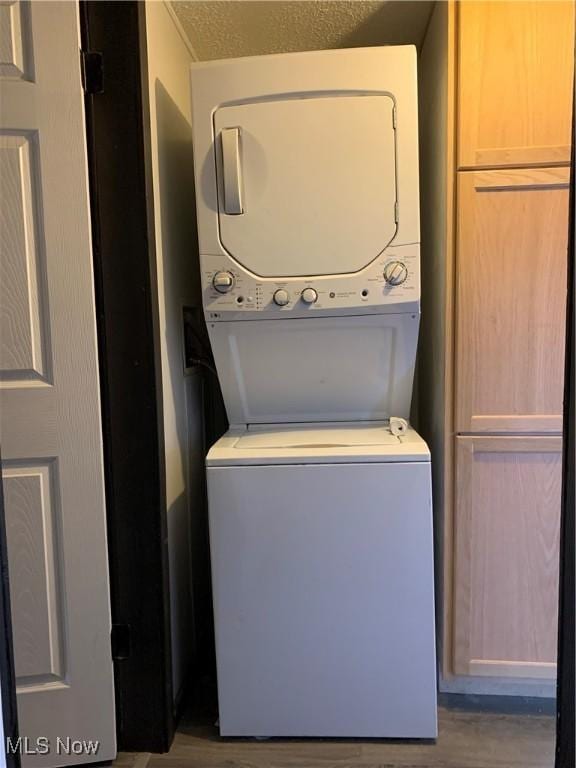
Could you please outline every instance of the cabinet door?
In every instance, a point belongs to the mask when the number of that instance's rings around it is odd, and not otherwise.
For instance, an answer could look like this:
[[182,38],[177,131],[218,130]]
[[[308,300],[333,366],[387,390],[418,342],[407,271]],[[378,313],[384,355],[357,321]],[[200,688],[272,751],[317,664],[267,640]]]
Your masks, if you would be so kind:
[[558,557],[562,470],[561,437],[457,437],[455,600],[454,609],[454,670],[456,674],[521,678],[554,678],[556,670],[558,579]]
[[562,430],[563,366],[565,339],[566,270],[568,225],[569,168],[463,172],[458,174],[456,381],[456,432],[541,432]]
[[458,7],[459,13],[458,53],[459,61],[458,95],[459,109],[459,167],[532,166],[559,163],[568,164],[570,159],[572,94],[574,47],[574,2],[536,2],[461,2]]

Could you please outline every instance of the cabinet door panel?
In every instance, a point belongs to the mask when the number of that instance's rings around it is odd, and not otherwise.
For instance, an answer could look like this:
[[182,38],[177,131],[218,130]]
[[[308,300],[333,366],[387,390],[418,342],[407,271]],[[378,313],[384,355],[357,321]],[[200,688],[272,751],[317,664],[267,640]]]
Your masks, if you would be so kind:
[[569,168],[465,172],[458,173],[456,372],[456,432],[545,432],[562,430],[563,373],[565,337],[566,273],[568,222],[568,192]]
[[463,2],[458,5],[459,17],[458,51],[459,65],[458,90],[459,114],[459,167],[532,166],[559,163],[568,164],[570,159],[572,90],[574,48],[574,4],[570,2],[536,2]]
[[456,535],[454,625],[453,630],[454,668],[455,674],[519,678],[554,678],[556,671],[558,564],[562,462],[560,437],[484,437],[460,437],[456,439]]

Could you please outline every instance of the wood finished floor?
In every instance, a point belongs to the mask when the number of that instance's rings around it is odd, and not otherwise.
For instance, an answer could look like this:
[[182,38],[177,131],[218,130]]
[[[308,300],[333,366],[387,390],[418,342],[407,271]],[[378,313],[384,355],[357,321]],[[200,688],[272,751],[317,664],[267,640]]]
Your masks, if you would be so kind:
[[220,739],[216,727],[186,718],[182,721],[170,752],[163,755],[121,753],[113,765],[119,768],[554,768],[555,718],[548,715],[508,715],[462,711],[439,708],[439,738],[435,744],[359,741],[283,740],[261,741]]

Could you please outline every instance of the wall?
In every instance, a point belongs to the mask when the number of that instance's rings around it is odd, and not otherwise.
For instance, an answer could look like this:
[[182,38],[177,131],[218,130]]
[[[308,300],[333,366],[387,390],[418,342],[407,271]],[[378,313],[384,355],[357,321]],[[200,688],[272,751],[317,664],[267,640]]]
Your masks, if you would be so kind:
[[[446,396],[445,351],[447,304],[450,300],[446,287],[450,282],[447,273],[447,252],[449,245],[447,238],[448,160],[448,50],[448,3],[438,2],[434,8],[419,57],[419,113],[421,232],[422,308],[418,356],[418,428],[430,446],[432,457],[433,483],[433,505],[435,516],[436,602],[437,626],[441,626],[442,605],[443,521],[441,514],[444,502],[443,471],[444,453],[445,415],[444,400]],[[438,647],[441,652],[443,638],[438,636]]]
[[195,651],[193,596],[193,535],[198,518],[204,515],[204,465],[202,407],[202,374],[195,368],[184,370],[182,308],[200,306],[199,271],[198,267],[189,86],[189,67],[195,56],[183,36],[170,8],[163,2],[146,2],[146,23],[154,204],[164,420],[167,508],[174,694],[176,702],[182,691]]

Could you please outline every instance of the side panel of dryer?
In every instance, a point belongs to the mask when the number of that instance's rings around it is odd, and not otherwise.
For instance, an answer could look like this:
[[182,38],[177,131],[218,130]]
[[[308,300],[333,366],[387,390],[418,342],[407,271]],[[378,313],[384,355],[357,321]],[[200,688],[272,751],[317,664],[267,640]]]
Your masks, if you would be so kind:
[[208,467],[211,555],[218,669],[220,731],[223,736],[266,736],[435,738],[436,734],[436,692],[430,463]]

